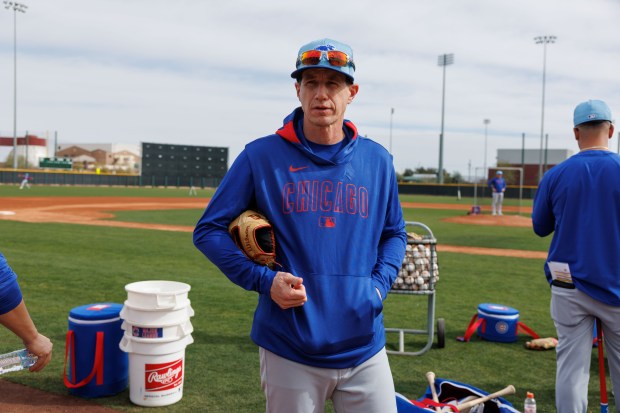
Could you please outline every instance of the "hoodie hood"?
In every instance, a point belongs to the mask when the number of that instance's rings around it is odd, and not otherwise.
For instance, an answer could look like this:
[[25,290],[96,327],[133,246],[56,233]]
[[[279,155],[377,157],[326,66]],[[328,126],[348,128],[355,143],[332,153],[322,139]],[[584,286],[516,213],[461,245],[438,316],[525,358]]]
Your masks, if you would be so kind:
[[303,133],[303,124],[304,114],[302,108],[298,107],[284,119],[282,127],[275,133],[285,140],[294,145],[301,151],[316,162],[320,164],[341,164],[347,162],[352,155],[359,141],[359,136],[355,126],[351,121],[344,119],[343,130],[345,134],[345,138],[349,142],[331,159],[327,160],[315,154],[309,145],[307,140]]

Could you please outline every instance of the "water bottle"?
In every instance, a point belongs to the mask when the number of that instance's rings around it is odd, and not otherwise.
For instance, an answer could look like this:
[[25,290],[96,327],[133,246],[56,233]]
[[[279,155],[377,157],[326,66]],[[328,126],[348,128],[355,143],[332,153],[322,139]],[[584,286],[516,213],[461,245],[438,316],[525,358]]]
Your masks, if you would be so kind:
[[536,413],[536,402],[534,396],[534,394],[530,392],[527,392],[525,401],[524,402],[524,408],[523,413]]
[[10,372],[26,369],[35,364],[38,358],[37,356],[33,355],[26,350],[26,349],[19,350],[0,355],[0,375]]

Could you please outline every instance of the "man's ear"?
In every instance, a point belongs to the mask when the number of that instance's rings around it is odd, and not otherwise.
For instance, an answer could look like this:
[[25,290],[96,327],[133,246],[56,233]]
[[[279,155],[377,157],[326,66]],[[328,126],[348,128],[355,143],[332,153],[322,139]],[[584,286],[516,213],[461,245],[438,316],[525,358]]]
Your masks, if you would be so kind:
[[614,124],[610,124],[609,133],[609,139],[611,139],[613,137],[615,128],[614,129]]
[[348,100],[348,103],[351,103],[359,91],[359,85],[357,84],[353,84],[349,86],[350,94],[350,96]]
[[576,127],[573,128],[574,135],[576,140],[579,140],[580,134],[580,133],[579,129]]

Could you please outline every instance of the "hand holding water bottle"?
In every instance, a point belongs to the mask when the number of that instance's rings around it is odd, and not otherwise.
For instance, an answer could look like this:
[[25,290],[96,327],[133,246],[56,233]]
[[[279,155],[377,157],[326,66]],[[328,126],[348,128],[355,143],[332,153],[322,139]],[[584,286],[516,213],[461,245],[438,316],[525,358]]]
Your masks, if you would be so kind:
[[38,333],[36,337],[32,342],[28,343],[24,343],[29,353],[36,356],[37,360],[35,364],[29,367],[30,372],[37,372],[41,370],[48,364],[51,359],[52,353],[52,349],[53,345],[49,338]]

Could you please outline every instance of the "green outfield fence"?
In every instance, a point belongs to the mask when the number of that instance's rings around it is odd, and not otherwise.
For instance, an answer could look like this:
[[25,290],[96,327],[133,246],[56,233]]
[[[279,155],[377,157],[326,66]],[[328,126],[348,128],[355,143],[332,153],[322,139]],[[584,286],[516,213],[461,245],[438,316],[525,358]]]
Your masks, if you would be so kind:
[[[482,198],[491,196],[491,191],[486,185],[462,184],[443,184],[421,183],[399,183],[399,194],[418,195],[427,195],[448,196],[472,198],[475,196]],[[521,188],[517,185],[508,185],[505,192],[505,198],[519,199],[521,193],[522,199],[533,199],[537,188],[536,186],[524,186]]]
[[221,178],[197,177],[178,175],[173,176],[161,175],[147,175],[116,173],[105,173],[66,171],[55,171],[35,169],[20,169],[16,170],[12,169],[0,168],[0,184],[12,184],[19,185],[23,179],[25,173],[29,174],[31,184],[36,185],[73,185],[96,186],[141,186],[164,187],[186,187],[193,186],[202,188],[211,187],[217,187],[221,181]]
[[[55,171],[35,169],[15,169],[0,168],[0,184],[10,184],[19,185],[25,173],[29,173],[31,180],[31,184],[50,185],[118,186],[179,187],[186,187],[193,186],[201,188],[215,188],[221,183],[221,178],[158,175],[121,174],[66,171]],[[482,198],[490,196],[490,189],[484,185],[464,184],[399,183],[399,194],[448,196],[461,197],[477,197]],[[533,199],[537,186],[525,186],[521,188],[509,184],[504,197],[518,199],[521,191],[522,199]]]

